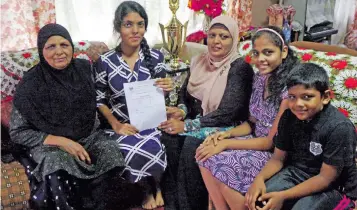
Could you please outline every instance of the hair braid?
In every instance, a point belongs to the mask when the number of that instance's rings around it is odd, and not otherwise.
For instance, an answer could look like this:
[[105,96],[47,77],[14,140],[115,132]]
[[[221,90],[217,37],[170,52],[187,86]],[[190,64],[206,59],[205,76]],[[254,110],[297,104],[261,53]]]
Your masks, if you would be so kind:
[[152,76],[155,76],[154,67],[153,62],[152,64],[152,60],[151,51],[149,45],[148,46],[147,42],[145,38],[143,38],[140,44],[140,46],[144,55],[144,59],[146,66],[149,70]]
[[116,48],[115,46],[115,51],[120,54],[122,53],[121,46],[121,42]]

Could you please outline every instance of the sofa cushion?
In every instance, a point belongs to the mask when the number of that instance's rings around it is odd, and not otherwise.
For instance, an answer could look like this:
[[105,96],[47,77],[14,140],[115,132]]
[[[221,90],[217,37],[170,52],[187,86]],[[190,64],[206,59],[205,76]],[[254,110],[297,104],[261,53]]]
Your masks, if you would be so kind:
[[24,167],[18,162],[11,162],[10,164],[6,164],[2,163],[1,166],[1,209],[11,209],[16,210],[25,209],[29,209],[29,205],[28,201],[30,196],[30,191],[27,177],[25,171]]
[[1,77],[2,81],[1,86],[1,99],[2,101],[6,98],[14,95],[15,87],[23,76],[24,71],[25,72],[33,66],[38,63],[39,59],[37,49],[34,48],[15,52],[1,52]]
[[[329,76],[330,80],[330,85],[333,92],[333,97],[331,103],[335,106],[354,123],[357,128],[357,68],[356,70],[357,62],[357,57],[344,54],[340,54],[329,52],[316,51],[309,49],[298,48],[293,46],[290,47],[296,52],[296,54],[302,62],[309,62],[314,63],[321,66],[325,69]],[[241,42],[238,47],[240,55],[245,56],[247,62],[251,62],[251,58],[250,55],[252,47],[250,39],[246,41]]]
[[9,127],[10,116],[12,109],[12,101],[13,97],[9,96],[2,100],[1,103],[1,124],[6,127]]
[[188,60],[189,62],[191,59],[191,58],[202,53],[207,51],[208,50],[207,45],[199,44],[200,43],[189,42],[185,42],[185,43],[181,51],[180,52],[179,57],[184,61]]

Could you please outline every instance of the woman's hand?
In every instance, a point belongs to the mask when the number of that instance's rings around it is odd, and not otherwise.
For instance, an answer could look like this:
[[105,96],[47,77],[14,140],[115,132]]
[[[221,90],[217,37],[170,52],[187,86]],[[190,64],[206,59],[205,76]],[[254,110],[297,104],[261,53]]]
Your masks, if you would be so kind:
[[47,136],[43,143],[45,145],[49,145],[56,146],[70,154],[76,157],[82,161],[91,164],[91,160],[89,155],[85,149],[84,150],[83,146],[76,142],[70,139],[60,136],[55,136],[50,134],[50,135]]
[[89,155],[82,145],[74,141],[64,137],[58,137],[61,138],[58,142],[58,146],[63,150],[76,157],[82,161],[87,163],[90,164],[91,164],[91,160]]
[[208,137],[204,140],[203,144],[205,145],[209,145],[213,143],[214,146],[217,146],[218,142],[218,141],[229,138],[231,135],[229,131],[224,131],[226,132],[217,132],[211,135],[207,136]]
[[220,143],[216,145],[216,146],[212,144],[208,145],[201,144],[197,149],[196,152],[196,156],[195,154],[196,161],[204,161],[211,157],[212,156],[217,154],[220,153],[225,150],[225,146],[221,141]]
[[156,80],[155,83],[156,86],[163,89],[166,92],[171,92],[173,89],[173,82],[171,78],[160,78]]
[[184,118],[184,114],[183,110],[180,109],[176,107],[166,107],[166,110],[168,119],[173,119],[182,120]]
[[169,119],[169,120],[162,123],[159,126],[160,129],[165,131],[165,132],[170,134],[172,135],[184,132],[184,122],[176,119]]
[[139,132],[135,127],[127,123],[121,123],[117,120],[116,119],[111,122],[110,123],[112,127],[112,128],[116,133],[121,135],[125,135],[130,136],[128,135],[133,135]]

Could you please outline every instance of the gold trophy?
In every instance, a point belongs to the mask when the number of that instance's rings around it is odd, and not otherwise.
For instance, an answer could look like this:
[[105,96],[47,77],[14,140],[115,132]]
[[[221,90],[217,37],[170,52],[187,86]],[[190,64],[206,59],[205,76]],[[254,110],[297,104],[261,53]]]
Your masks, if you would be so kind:
[[182,24],[177,18],[176,16],[176,12],[179,7],[179,0],[169,0],[169,7],[173,15],[171,19],[167,25],[165,26],[159,23],[162,35],[164,47],[170,54],[171,56],[171,62],[170,67],[174,70],[178,69],[180,65],[178,61],[178,55],[185,42],[187,29],[188,21],[183,25]]

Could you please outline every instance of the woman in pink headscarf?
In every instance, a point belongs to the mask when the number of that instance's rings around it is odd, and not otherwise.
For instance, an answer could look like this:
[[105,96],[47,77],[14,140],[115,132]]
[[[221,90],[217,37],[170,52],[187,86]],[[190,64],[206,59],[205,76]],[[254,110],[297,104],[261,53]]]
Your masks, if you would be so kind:
[[243,58],[239,58],[237,50],[237,46],[239,41],[239,32],[238,25],[230,16],[219,16],[212,20],[209,28],[207,41],[208,47],[208,51],[193,58],[191,62],[191,67],[187,79],[180,92],[179,106],[168,108],[168,116],[169,120],[161,124],[161,129],[165,132],[161,138],[161,140],[165,146],[168,159],[168,167],[164,175],[163,186],[163,190],[165,201],[165,208],[182,209],[188,210],[193,209],[197,210],[202,209],[207,209],[208,201],[208,194],[203,181],[197,164],[194,157],[196,150],[208,135],[217,131],[223,131],[233,126],[241,124],[247,121],[249,112],[248,108],[250,95],[252,90],[253,71],[250,65],[246,63]]

